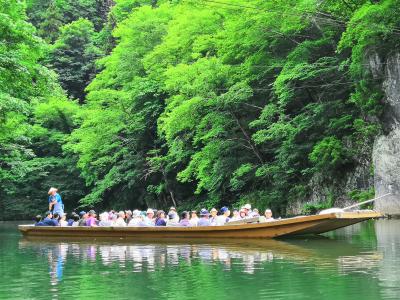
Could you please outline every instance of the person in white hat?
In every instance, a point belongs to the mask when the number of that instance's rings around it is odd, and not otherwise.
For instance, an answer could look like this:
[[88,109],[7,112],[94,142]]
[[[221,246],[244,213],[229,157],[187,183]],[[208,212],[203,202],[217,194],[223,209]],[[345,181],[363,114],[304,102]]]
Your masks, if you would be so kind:
[[58,213],[60,216],[64,214],[64,206],[61,197],[57,192],[58,192],[58,189],[53,187],[51,187],[48,192],[49,198],[48,197],[49,205],[49,211],[52,211],[54,215],[54,213]]
[[147,226],[155,226],[154,211],[153,209],[149,208],[148,208],[146,212],[146,217],[144,218],[144,222],[146,225]]
[[246,212],[246,217],[252,217],[251,205],[247,203],[247,204],[244,205],[243,208]]
[[259,222],[270,222],[276,220],[273,217],[272,210],[267,208],[264,213],[264,215],[259,218]]
[[175,207],[170,207],[168,214],[167,214],[168,216],[172,214],[174,215],[173,221],[171,222],[178,224],[180,220],[180,218]]

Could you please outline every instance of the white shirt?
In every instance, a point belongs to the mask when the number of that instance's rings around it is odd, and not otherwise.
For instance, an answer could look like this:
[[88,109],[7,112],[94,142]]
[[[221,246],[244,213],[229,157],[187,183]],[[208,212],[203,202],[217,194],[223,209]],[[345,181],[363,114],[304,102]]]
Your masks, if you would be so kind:
[[217,217],[216,221],[216,225],[219,226],[220,226],[225,224],[228,217],[225,216],[225,215],[221,215]]
[[118,227],[125,227],[126,225],[126,224],[123,218],[119,217],[115,222],[113,226]]
[[199,218],[191,218],[189,222],[191,226],[195,227],[199,224],[198,223]]

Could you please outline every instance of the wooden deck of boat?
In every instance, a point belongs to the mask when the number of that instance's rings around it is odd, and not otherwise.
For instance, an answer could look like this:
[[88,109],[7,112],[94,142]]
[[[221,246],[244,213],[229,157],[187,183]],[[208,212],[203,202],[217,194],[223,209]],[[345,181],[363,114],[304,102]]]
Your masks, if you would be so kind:
[[368,219],[381,217],[381,214],[373,211],[358,211],[352,212],[333,213],[321,215],[303,216],[286,219],[277,220],[270,222],[233,225],[198,227],[58,227],[44,226],[36,227],[32,225],[20,225],[19,229],[24,236],[38,236],[49,237],[53,236],[72,237],[101,237],[153,239],[154,240],[161,239],[184,238],[188,239],[211,238],[273,238],[277,237],[310,234],[318,234],[354,224]]

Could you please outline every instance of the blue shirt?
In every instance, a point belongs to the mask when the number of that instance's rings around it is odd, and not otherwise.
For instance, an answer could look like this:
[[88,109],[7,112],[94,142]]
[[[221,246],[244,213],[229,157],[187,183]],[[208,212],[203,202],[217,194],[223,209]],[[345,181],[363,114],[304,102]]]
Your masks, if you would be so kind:
[[62,200],[60,195],[57,193],[54,195],[50,195],[48,200],[49,202],[49,203],[53,201],[54,200],[56,200],[56,202],[62,204]]
[[211,224],[209,219],[200,218],[198,221],[198,226],[210,226]]
[[163,219],[158,219],[155,225],[156,226],[166,226],[166,221]]
[[48,200],[49,202],[50,203],[54,201],[56,201],[56,202],[53,207],[53,213],[59,213],[60,215],[64,213],[64,206],[61,197],[57,192],[55,195],[51,195]]
[[59,225],[57,220],[48,218],[46,217],[43,221],[44,226],[57,226]]

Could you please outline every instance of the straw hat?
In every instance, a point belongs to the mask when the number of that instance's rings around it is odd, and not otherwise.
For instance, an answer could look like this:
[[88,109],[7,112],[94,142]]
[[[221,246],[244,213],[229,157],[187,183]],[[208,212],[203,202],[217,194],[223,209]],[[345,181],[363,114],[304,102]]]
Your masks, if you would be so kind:
[[57,188],[51,187],[48,192],[49,195],[53,193],[53,192],[57,192],[59,190]]

